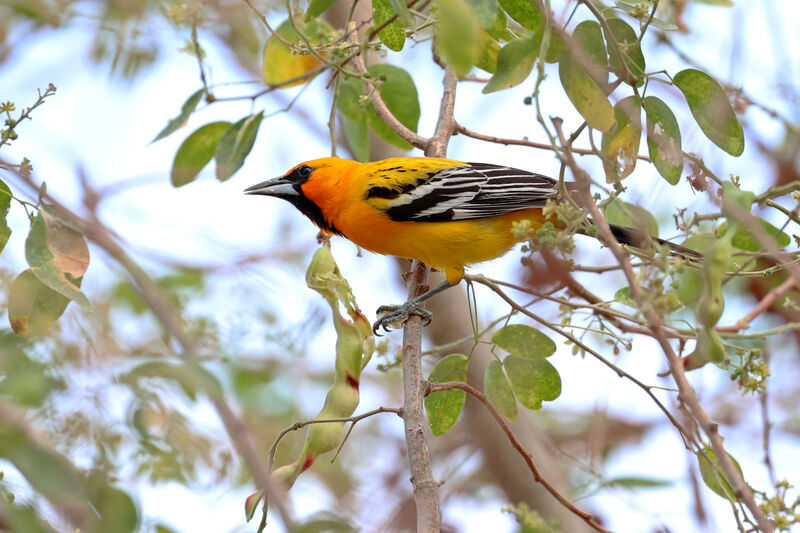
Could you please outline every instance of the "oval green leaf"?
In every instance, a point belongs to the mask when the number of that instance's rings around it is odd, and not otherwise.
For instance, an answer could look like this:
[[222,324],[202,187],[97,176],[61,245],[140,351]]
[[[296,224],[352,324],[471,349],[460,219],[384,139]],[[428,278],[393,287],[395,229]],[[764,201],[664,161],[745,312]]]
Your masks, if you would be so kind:
[[9,322],[14,332],[23,337],[34,337],[46,333],[49,329],[65,311],[70,299],[43,284],[32,270],[28,269],[19,274],[12,284],[9,292],[8,311]]
[[[645,71],[645,60],[641,48],[639,40],[633,28],[620,18],[612,18],[607,20],[612,36],[617,42],[621,53],[628,69],[635,79],[625,80],[629,83],[634,83],[644,75]],[[607,47],[608,51],[610,68],[621,77],[623,76],[622,64],[610,40],[608,35],[606,35]]]
[[575,59],[568,55],[563,55],[559,64],[559,74],[562,85],[569,99],[584,118],[589,126],[600,131],[609,131],[615,126],[615,118],[613,109],[605,94],[598,84],[589,74]]
[[178,116],[170,120],[165,128],[161,130],[151,143],[153,143],[169,135],[184,125],[199,103],[205,93],[205,89],[200,89],[191,95],[184,103]]
[[[400,21],[396,18],[377,33],[378,37],[385,46],[394,51],[402,51],[406,38],[405,30]],[[372,0],[373,18],[373,24],[375,28],[381,27],[387,21],[395,15],[395,13],[390,0]]]
[[[377,64],[369,67],[368,72],[372,77],[384,80],[380,90],[381,97],[388,108],[399,121],[412,131],[417,132],[419,118],[421,113],[418,94],[415,84],[411,76],[402,68],[387,64]],[[386,141],[398,147],[411,150],[411,146],[398,136],[375,112],[374,106],[370,105],[367,115],[368,122],[377,135]]]
[[12,231],[7,223],[7,216],[10,209],[12,194],[6,183],[0,180],[0,253],[4,249],[11,235]]
[[493,26],[497,20],[499,6],[498,5],[498,0],[466,0],[476,17],[479,23],[482,28],[489,28]]
[[319,16],[325,12],[336,3],[336,0],[311,0],[309,7],[306,13],[305,21],[308,22],[312,19]]
[[361,83],[353,78],[341,83],[339,87],[339,93],[336,101],[336,105],[343,132],[349,148],[354,158],[362,162],[368,161],[370,145],[366,108],[360,104],[360,98],[363,94]]
[[687,69],[677,73],[673,79],[674,85],[678,87],[684,95],[694,118],[706,136],[719,147],[733,156],[740,156],[744,149],[744,136],[742,127],[735,114],[728,98],[722,88],[712,77],[705,73],[694,69]]
[[512,390],[522,405],[529,409],[537,410],[541,408],[542,402],[555,400],[561,394],[561,378],[554,366],[545,359],[527,359],[513,355],[509,355],[505,358],[503,365],[510,382]]
[[493,74],[497,71],[498,65],[498,58],[501,48],[495,39],[490,34],[483,30],[479,30],[480,47],[481,52],[475,62],[475,66],[485,71]]
[[210,162],[214,155],[219,141],[224,132],[231,126],[230,122],[220,121],[204,125],[192,133],[180,146],[174,158],[171,173],[171,182],[174,187],[179,187],[192,182],[203,168]]
[[[740,227],[733,236],[731,244],[738,249],[753,252],[760,252],[765,246],[752,233],[745,228]],[[786,248],[791,242],[791,238],[787,234],[765,220],[758,218],[758,222],[766,233],[775,239],[774,244],[780,248]],[[715,233],[718,237],[726,232],[728,225],[727,221],[716,228]]]
[[453,70],[459,76],[465,76],[471,69],[481,54],[480,46],[479,25],[476,16],[464,0],[440,0],[435,4],[437,7],[438,21],[436,25],[435,41],[439,55]]
[[[715,451],[711,447],[706,447],[697,454],[698,463],[701,476],[705,484],[713,491],[720,496],[733,502],[737,501],[730,478],[724,472],[718,462]],[[728,454],[728,455],[741,476],[742,471],[738,461]]]
[[503,416],[512,421],[516,419],[518,413],[516,403],[516,398],[506,377],[501,363],[496,360],[492,360],[488,365],[484,378],[484,391],[489,401]]
[[641,120],[641,103],[639,97],[634,95],[620,100],[614,107],[616,125],[610,132],[602,134],[601,145],[601,152],[604,157],[603,163],[607,182],[611,183],[623,179],[632,173],[636,165],[642,129]]
[[241,168],[245,159],[252,149],[255,142],[259,127],[263,118],[263,112],[245,117],[227,128],[219,139],[214,156],[216,163],[216,176],[218,180],[225,181]]
[[530,31],[534,32],[544,27],[545,19],[544,15],[538,8],[535,2],[528,0],[498,0],[501,6],[511,18]]
[[[433,435],[442,435],[454,425],[464,405],[466,393],[462,390],[455,390],[434,392],[425,397],[425,409]],[[468,361],[467,356],[460,354],[451,354],[441,359],[431,371],[428,381],[435,383],[453,381],[466,382],[467,365]]]
[[658,224],[652,213],[641,207],[618,199],[614,199],[605,206],[604,213],[609,224],[613,224],[624,227],[636,229],[642,231],[647,231],[650,236],[658,236]]
[[492,342],[499,347],[512,354],[527,359],[540,359],[548,357],[556,352],[556,345],[549,337],[537,329],[527,325],[521,324],[510,324],[498,330],[492,337]]
[[523,38],[512,41],[505,45],[499,52],[497,59],[497,71],[482,90],[484,94],[512,87],[522,83],[529,75],[538,56],[538,44],[532,39]]
[[573,37],[579,47],[583,52],[589,64],[583,66],[597,83],[602,87],[607,86],[609,73],[608,66],[608,59],[605,42],[601,27],[596,21],[582,21],[575,29],[573,33]]
[[673,185],[677,184],[683,171],[684,161],[681,143],[681,135],[677,120],[672,112],[666,104],[658,98],[653,96],[649,96],[644,99],[643,104],[646,114],[647,143],[649,156],[661,176],[668,182]]

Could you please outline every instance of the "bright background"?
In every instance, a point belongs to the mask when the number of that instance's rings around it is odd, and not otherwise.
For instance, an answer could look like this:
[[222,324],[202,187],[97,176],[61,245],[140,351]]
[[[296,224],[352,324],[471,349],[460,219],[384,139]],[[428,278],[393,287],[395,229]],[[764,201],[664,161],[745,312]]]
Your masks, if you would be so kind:
[[[303,417],[313,416],[322,404],[332,357],[333,334],[327,314],[317,295],[305,287],[303,271],[316,245],[316,229],[289,205],[273,199],[243,196],[242,188],[278,175],[299,162],[330,154],[326,125],[330,102],[323,89],[327,75],[314,80],[289,113],[277,113],[263,122],[255,147],[241,170],[226,183],[217,183],[209,166],[194,183],[176,190],[169,184],[169,171],[176,149],[190,131],[213,120],[236,120],[253,109],[248,101],[213,105],[195,112],[186,128],[155,144],[149,142],[199,84],[196,58],[179,51],[188,35],[157,16],[147,17],[141,29],[164,48],[155,63],[129,80],[110,74],[108,64],[91,62],[93,1],[76,5],[86,16],[63,28],[39,31],[17,26],[6,39],[12,51],[0,66],[0,101],[12,100],[20,108],[35,99],[35,90],[53,82],[59,90],[20,130],[20,140],[2,153],[7,160],[32,159],[37,180],[46,181],[48,192],[81,212],[80,173],[95,190],[108,191],[98,215],[152,274],[166,273],[176,265],[207,268],[207,290],[190,300],[186,314],[214,320],[221,356],[278,364],[277,397],[294,401]],[[693,458],[645,394],[595,361],[571,355],[570,347],[562,347],[552,360],[565,382],[562,396],[533,418],[553,425],[576,416],[612,417],[652,426],[640,439],[614,448],[596,464],[565,455],[575,486],[587,482],[586,467],[606,478],[637,476],[673,482],[665,487],[634,491],[622,489],[586,490],[578,505],[600,514],[609,528],[620,531],[734,531],[730,505],[707,490],[701,491],[708,521],[698,522],[687,472]],[[797,122],[799,43],[794,34],[800,22],[795,2],[738,2],[732,8],[690,3],[684,19],[691,33],[670,35],[676,47],[713,75]],[[300,517],[331,508],[352,516],[367,531],[379,531],[401,498],[383,478],[403,466],[401,421],[385,415],[356,429],[337,465],[356,480],[351,508],[340,509],[331,481],[309,470],[291,491],[291,504]],[[201,471],[194,483],[149,483],[120,458],[120,484],[136,497],[144,517],[143,531],[158,521],[180,531],[253,531],[243,520],[243,501],[253,488],[236,475]],[[772,491],[762,461],[760,405],[756,397],[741,395],[722,370],[706,367],[690,376],[712,418],[722,418],[725,443],[753,487]],[[682,126],[684,148],[697,152],[720,175],[739,174],[745,187],[758,193],[770,184],[771,163],[757,143],[777,148],[788,137],[781,123],[752,107],[741,117],[749,139],[743,156],[737,160],[712,147],[696,126]],[[504,137],[542,140],[532,109],[521,104],[532,88],[532,79],[517,88],[482,96],[480,83],[460,83],[455,117],[471,130]],[[798,479],[800,468],[797,438],[797,353],[793,338],[772,339],[772,388],[779,392],[768,399],[774,425],[772,457],[780,478]],[[368,318],[380,304],[401,301],[405,294],[393,259],[364,254],[342,239],[334,239],[333,252]],[[102,397],[104,409],[95,413],[112,424],[126,425],[128,393],[113,380],[126,364],[114,357],[83,365],[62,402],[93,417],[91,398]],[[673,205],[701,212],[710,208],[705,196],[693,192],[685,181],[672,188],[650,166],[640,165],[629,180],[626,200],[644,206],[660,219],[662,237],[674,236]],[[444,520],[458,531],[513,531],[513,520],[499,508],[508,503],[495,487],[471,485],[445,502]],[[457,135],[450,143],[449,158],[499,163],[557,176],[558,162],[549,151],[482,143]],[[413,73],[422,105],[421,134],[432,132],[441,90],[441,69],[431,64],[429,41],[387,59]],[[446,478],[445,493],[483,467],[480,454],[468,446],[448,455],[452,441],[432,439],[436,476]],[[652,385],[671,386],[655,375],[667,365],[654,341],[636,338],[633,350],[615,359],[616,364]],[[216,36],[200,31],[212,83],[253,80]],[[382,375],[372,365],[365,371],[360,411],[401,402],[397,370]],[[92,247],[93,258],[82,287],[91,300],[107,292],[121,272],[102,252]],[[192,403],[170,390],[166,398],[176,404],[203,433],[225,441],[224,430],[205,400]],[[581,123],[557,81],[557,71],[550,65],[543,95],[547,115],[564,117],[567,131]],[[8,222],[15,232],[0,261],[5,270],[24,269],[25,213],[15,207]],[[121,339],[158,334],[156,323],[145,315],[117,312],[113,322]],[[649,35],[644,44],[647,60],[674,73],[687,65]],[[474,270],[511,281],[519,279],[518,251]],[[618,275],[581,277],[591,289],[609,299],[624,284]],[[288,89],[257,100],[254,110],[279,111],[300,89]],[[586,238],[580,240],[580,263],[611,263],[611,257]],[[488,292],[478,290],[479,312],[485,323],[506,311]],[[80,335],[80,325],[90,320],[73,304],[65,316],[64,335]],[[720,324],[733,323],[754,304],[746,298],[727,308]],[[91,465],[91,448],[61,444],[79,464]],[[7,474],[6,482],[25,494],[22,477],[0,466]],[[239,85],[214,92],[247,95],[257,86]],[[602,174],[602,168],[589,158],[580,159],[587,169]],[[776,322],[765,316],[752,327],[761,330]],[[275,398],[265,393],[261,409],[270,409]],[[318,331],[299,342],[310,321]],[[400,332],[389,335],[390,348],[397,349]],[[668,104],[681,105],[676,93],[667,91]],[[661,398],[674,409],[674,394],[660,393]],[[278,24],[285,16],[273,10],[268,19]],[[557,321],[554,307],[538,311]]]

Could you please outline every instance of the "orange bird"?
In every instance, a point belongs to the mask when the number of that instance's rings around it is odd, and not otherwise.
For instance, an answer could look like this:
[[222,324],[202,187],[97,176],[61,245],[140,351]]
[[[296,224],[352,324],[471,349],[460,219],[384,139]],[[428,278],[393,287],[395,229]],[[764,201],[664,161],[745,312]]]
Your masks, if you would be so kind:
[[[422,302],[459,282],[464,276],[465,266],[498,258],[510,250],[519,240],[512,232],[512,223],[528,219],[534,231],[547,221],[542,211],[548,200],[558,200],[560,196],[556,180],[539,174],[500,165],[464,162],[439,158],[403,157],[365,163],[333,157],[327,157],[299,164],[283,176],[257,184],[245,190],[246,194],[274,196],[290,202],[325,232],[344,236],[359,246],[376,253],[418,260],[445,272],[446,282],[399,306],[383,306],[378,309],[379,318],[372,328],[376,331],[404,321],[410,313],[421,314],[429,323],[431,314],[421,307]],[[622,244],[641,245],[650,238],[640,231],[611,225],[614,235]],[[691,258],[703,257],[697,252],[661,239],[655,239],[675,253]]]

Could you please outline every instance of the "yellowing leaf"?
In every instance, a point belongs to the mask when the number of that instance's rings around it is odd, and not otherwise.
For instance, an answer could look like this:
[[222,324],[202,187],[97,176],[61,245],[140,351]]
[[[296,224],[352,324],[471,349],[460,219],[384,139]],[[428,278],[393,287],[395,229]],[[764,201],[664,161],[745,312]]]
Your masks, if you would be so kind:
[[[281,84],[310,72],[322,65],[317,58],[310,54],[292,53],[292,49],[273,34],[266,42],[263,52],[263,72],[264,80],[270,84]],[[313,19],[304,23],[300,21],[295,21],[300,30],[312,45],[320,45],[330,36],[332,29],[326,22],[320,19]],[[293,28],[290,21],[286,19],[275,32],[286,41],[295,45],[301,44],[301,37]],[[283,86],[290,87],[308,82],[310,78],[306,78]]]
[[606,175],[606,181],[610,183],[623,179],[632,173],[636,164],[641,134],[641,104],[638,96],[630,96],[618,102],[614,107],[616,126],[609,132],[603,134],[601,142],[601,152],[605,158],[603,162]]
[[559,74],[562,85],[568,97],[590,127],[606,132],[611,130],[615,124],[615,117],[613,109],[604,92],[589,74],[575,59],[568,55],[563,55],[559,64]]

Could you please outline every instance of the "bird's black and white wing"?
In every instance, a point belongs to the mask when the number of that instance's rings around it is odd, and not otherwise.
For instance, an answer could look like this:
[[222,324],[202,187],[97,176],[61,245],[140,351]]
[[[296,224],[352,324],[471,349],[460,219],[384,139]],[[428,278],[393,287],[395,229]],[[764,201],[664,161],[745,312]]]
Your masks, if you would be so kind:
[[557,182],[551,178],[542,175],[508,167],[481,163],[472,163],[464,165],[437,169],[416,169],[412,175],[406,174],[401,181],[385,182],[368,190],[367,198],[381,199],[381,207],[393,221],[451,221],[482,218],[501,215],[517,211],[545,206],[547,200],[558,197]]

